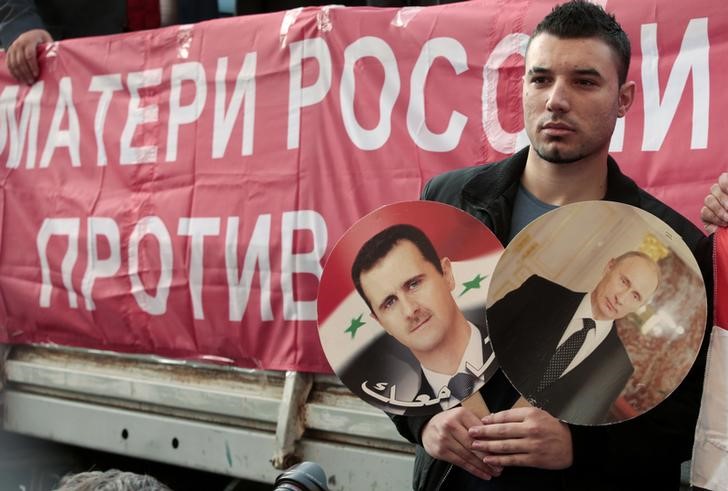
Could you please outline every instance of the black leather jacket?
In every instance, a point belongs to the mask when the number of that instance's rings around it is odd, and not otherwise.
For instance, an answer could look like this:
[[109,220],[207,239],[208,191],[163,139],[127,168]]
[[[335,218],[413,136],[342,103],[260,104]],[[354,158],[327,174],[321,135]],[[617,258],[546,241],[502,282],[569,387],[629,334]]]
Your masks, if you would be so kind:
[[126,0],[0,0],[0,45],[6,50],[18,36],[31,29],[46,29],[55,40],[96,35],[103,35],[123,32],[126,25]]
[[[706,337],[697,360],[685,380],[664,402],[641,416],[615,425],[592,427],[570,425],[574,455],[573,465],[569,469],[553,471],[531,468],[506,468],[501,476],[483,484],[482,490],[566,490],[581,491],[638,489],[645,490],[678,490],[680,485],[680,463],[690,459],[696,422],[700,404],[707,343]],[[456,170],[437,176],[427,183],[422,194],[423,199],[443,202],[463,209],[489,227],[505,245],[509,233],[513,203],[526,162],[528,148],[500,162]],[[701,268],[708,292],[712,292],[712,237],[707,237],[689,221],[639,187],[620,171],[615,161],[610,157],[608,163],[608,182],[605,200],[625,203],[648,211],[668,224],[681,235],[694,254]],[[421,432],[429,417],[391,416],[397,428],[405,438],[417,444],[413,483],[415,490],[440,490],[453,473],[464,472],[445,462],[433,459],[422,449]],[[517,394],[500,370],[480,391],[493,412],[510,408],[517,398]],[[708,326],[712,325],[712,295],[708,294]]]

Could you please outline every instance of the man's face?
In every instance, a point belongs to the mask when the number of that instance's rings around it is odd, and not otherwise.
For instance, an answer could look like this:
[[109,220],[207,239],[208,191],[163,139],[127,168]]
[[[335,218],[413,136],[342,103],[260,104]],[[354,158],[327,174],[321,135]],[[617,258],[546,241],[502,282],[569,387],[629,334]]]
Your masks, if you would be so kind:
[[455,321],[458,308],[450,292],[455,286],[448,258],[442,258],[443,274],[440,274],[433,264],[426,260],[416,246],[411,241],[401,240],[372,269],[361,274],[360,279],[362,288],[372,307],[372,316],[377,319],[385,330],[414,353],[424,353],[436,348],[444,338]]
[[658,286],[658,277],[654,265],[644,258],[635,256],[629,256],[619,261],[611,260],[607,266],[604,275],[592,293],[592,308],[596,320],[613,320],[621,318],[643,306],[650,298]]
[[563,39],[542,32],[532,39],[526,57],[526,71],[523,88],[524,123],[532,148],[542,159],[554,163],[571,163],[608,150],[617,117],[623,117],[631,104],[634,93],[634,84],[630,81],[621,86],[618,82],[618,65],[616,56],[608,45],[597,38]]

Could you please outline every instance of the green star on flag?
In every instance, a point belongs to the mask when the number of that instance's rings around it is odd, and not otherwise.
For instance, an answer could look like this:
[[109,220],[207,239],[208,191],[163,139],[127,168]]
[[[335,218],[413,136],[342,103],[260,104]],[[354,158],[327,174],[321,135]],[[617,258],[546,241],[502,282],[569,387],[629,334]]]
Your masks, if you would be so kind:
[[357,318],[352,318],[349,327],[343,332],[350,333],[353,340],[359,328],[367,323],[361,320],[364,314],[360,314]]
[[460,294],[458,298],[463,296],[467,291],[474,289],[479,289],[483,280],[487,278],[487,276],[482,276],[478,273],[475,278],[472,279],[463,283],[464,290]]

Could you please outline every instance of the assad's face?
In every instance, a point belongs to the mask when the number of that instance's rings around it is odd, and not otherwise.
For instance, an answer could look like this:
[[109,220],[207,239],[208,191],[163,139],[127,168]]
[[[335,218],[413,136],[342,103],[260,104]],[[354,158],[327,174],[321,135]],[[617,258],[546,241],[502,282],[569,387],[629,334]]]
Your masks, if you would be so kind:
[[458,307],[453,298],[451,292],[455,285],[449,261],[446,257],[441,260],[443,271],[442,275],[433,264],[426,260],[417,247],[411,241],[401,240],[373,268],[361,274],[360,279],[362,288],[372,307],[372,314],[387,332],[412,351],[415,355],[436,349],[456,320]]
[[658,277],[654,264],[650,264],[649,260],[636,256],[631,256],[618,261],[613,260],[607,265],[604,275],[592,293],[592,307],[596,320],[613,320],[621,318],[643,306],[650,298],[658,286]]
[[542,32],[532,39],[526,55],[526,72],[523,85],[524,124],[533,150],[545,161],[558,164],[571,163],[607,151],[617,118],[623,116],[631,104],[634,88],[633,83],[619,84],[617,58],[609,46],[598,38],[564,39]]

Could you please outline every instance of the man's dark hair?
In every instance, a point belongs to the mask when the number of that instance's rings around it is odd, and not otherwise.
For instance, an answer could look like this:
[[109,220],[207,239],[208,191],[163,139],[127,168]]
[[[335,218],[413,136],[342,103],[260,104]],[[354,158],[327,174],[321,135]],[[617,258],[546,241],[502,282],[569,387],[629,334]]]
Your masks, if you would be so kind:
[[529,43],[539,34],[546,33],[560,38],[571,39],[596,37],[603,41],[612,49],[618,60],[618,75],[620,85],[625,83],[630,62],[631,52],[630,42],[626,34],[613,15],[608,13],[600,6],[584,0],[573,0],[557,6],[537,25],[531,36]]
[[375,267],[378,262],[382,259],[401,241],[408,241],[415,245],[425,259],[433,265],[441,275],[443,272],[439,257],[433,245],[427,236],[417,227],[407,224],[398,224],[389,227],[378,233],[368,240],[360,249],[352,265],[351,276],[357,291],[373,313],[373,308],[361,285],[361,275]]
[[129,472],[125,472],[115,469],[104,471],[93,471],[67,475],[61,479],[59,486],[53,491],[171,491],[171,489],[154,478],[147,475],[141,475]]

